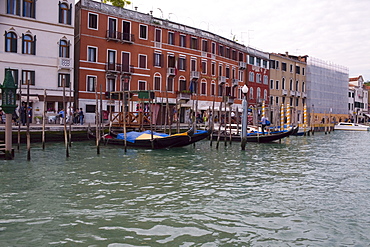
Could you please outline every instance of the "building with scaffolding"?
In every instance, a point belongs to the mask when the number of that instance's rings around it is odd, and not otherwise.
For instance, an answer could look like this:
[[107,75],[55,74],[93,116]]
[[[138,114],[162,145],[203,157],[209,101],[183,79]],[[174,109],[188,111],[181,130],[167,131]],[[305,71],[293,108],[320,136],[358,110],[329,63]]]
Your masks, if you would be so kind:
[[306,77],[307,91],[307,105],[308,109],[311,114],[311,122],[316,125],[339,121],[341,119],[343,120],[348,117],[348,84],[349,72],[348,68],[315,58],[311,57],[308,57],[307,62],[307,73]]

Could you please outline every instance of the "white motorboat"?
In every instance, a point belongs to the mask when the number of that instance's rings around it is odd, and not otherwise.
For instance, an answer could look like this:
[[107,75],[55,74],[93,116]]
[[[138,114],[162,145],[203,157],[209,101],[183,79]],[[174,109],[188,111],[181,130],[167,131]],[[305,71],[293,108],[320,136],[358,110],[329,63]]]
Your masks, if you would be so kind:
[[360,131],[368,131],[370,130],[370,126],[360,124],[345,122],[340,122],[334,126],[334,130],[343,130]]

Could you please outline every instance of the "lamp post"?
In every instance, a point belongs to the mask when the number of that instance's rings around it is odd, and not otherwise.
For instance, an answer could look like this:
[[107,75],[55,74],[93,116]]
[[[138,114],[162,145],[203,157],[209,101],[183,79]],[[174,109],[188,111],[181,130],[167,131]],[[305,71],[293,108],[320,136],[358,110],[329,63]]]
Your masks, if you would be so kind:
[[243,95],[244,95],[242,103],[243,113],[242,125],[241,142],[241,149],[244,150],[245,150],[245,148],[247,140],[247,128],[248,110],[247,95],[249,88],[245,85],[241,88]]
[[3,85],[0,86],[2,90],[2,108],[6,115],[5,138],[5,159],[9,159],[7,160],[13,159],[12,148],[12,115],[16,107],[16,92],[17,86],[14,82],[14,78],[13,77],[10,69],[6,69],[5,76],[4,80]]

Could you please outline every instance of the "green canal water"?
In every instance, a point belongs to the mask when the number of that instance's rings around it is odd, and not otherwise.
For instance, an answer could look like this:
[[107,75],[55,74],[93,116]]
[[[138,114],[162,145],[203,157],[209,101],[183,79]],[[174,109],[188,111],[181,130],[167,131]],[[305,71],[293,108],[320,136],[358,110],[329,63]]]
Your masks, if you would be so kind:
[[127,153],[120,147],[102,146],[98,156],[93,142],[73,142],[69,158],[65,157],[64,143],[48,143],[45,150],[38,144],[32,144],[31,161],[27,161],[26,147],[22,145],[20,153],[16,152],[14,161],[0,161],[0,246],[104,246],[115,247],[140,246],[370,246],[370,163],[369,158],[370,132],[343,132],[337,131],[327,135],[320,133],[307,137],[290,137],[279,143],[260,144],[248,143],[245,151],[241,151],[238,142],[226,147],[221,142],[218,150],[206,140],[192,146],[167,150],[128,149]]

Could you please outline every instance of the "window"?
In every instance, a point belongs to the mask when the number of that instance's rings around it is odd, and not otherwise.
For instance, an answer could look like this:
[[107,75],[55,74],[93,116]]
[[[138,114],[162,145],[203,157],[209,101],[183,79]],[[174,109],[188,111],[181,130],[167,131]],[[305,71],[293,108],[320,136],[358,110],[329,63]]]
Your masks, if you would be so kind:
[[159,91],[161,90],[161,77],[157,75],[154,77],[154,90]]
[[182,91],[188,90],[186,80],[180,79],[179,82],[179,90]]
[[263,83],[267,85],[268,83],[268,77],[269,76],[265,75],[263,77]]
[[122,52],[121,62],[122,66],[122,70],[124,73],[128,72],[126,73],[131,73],[132,71],[131,72],[130,59],[130,53],[126,52]]
[[239,81],[243,82],[244,80],[244,72],[239,70],[238,73],[239,71],[239,79],[238,77]]
[[212,43],[212,54],[216,54],[216,44],[214,43]]
[[7,0],[7,14],[20,15],[20,6],[21,0]]
[[96,77],[94,76],[87,76],[87,91],[90,92],[95,92]]
[[251,86],[249,92],[249,97],[250,99],[254,99],[254,90]]
[[256,58],[256,65],[260,67],[261,65],[261,58]]
[[249,56],[249,64],[255,65],[254,64],[255,57],[253,56]]
[[171,68],[175,68],[175,62],[176,64],[175,57],[173,54],[170,54],[168,57],[168,66],[166,67]]
[[107,90],[105,91],[111,92],[116,91],[115,82],[115,78],[108,78],[107,81],[107,87],[106,85]]
[[143,91],[146,90],[146,81],[138,81],[138,89]]
[[262,82],[261,78],[261,74],[256,74],[256,81],[257,83],[261,83]]
[[59,45],[59,57],[68,58],[69,58],[70,54],[69,52],[70,42],[65,40],[60,40]]
[[167,91],[171,91],[172,93],[173,89],[173,77],[168,77],[167,80],[167,89],[166,87]]
[[305,68],[302,68],[302,75],[305,75]]
[[64,24],[71,24],[71,17],[72,5],[71,3],[69,8],[67,3],[63,3],[59,2],[59,23]]
[[191,40],[190,48],[193,49],[199,50],[198,49],[198,39],[194,37],[192,37]]
[[226,78],[230,78],[230,68],[228,67],[226,67]]
[[182,47],[186,47],[186,35],[180,35],[180,46]]
[[216,75],[216,67],[215,69],[216,65],[214,62],[212,62],[211,67],[211,73],[213,76]]
[[299,91],[299,81],[297,79],[296,84],[295,90],[298,91]]
[[254,72],[249,72],[249,81],[254,82]]
[[224,47],[221,45],[219,45],[219,54],[220,56],[224,56]]
[[285,87],[285,83],[286,79],[284,77],[282,80],[282,88],[284,91]]
[[139,58],[139,68],[141,68],[146,69],[147,67],[147,56],[145,55],[141,55],[140,53]]
[[122,40],[129,41],[133,41],[133,38],[131,36],[131,23],[127,21],[122,21]]
[[300,74],[300,66],[296,66],[296,74]]
[[263,60],[263,67],[266,68],[268,67],[267,62],[266,60]]
[[305,92],[305,82],[302,82],[302,92]]
[[216,87],[214,83],[212,83],[211,86],[211,95],[214,96],[215,94]]
[[202,61],[201,65],[202,67],[202,74],[207,74],[207,65],[206,61]]
[[148,30],[146,25],[140,25],[140,33],[139,38],[142,39],[147,39],[147,30]]
[[178,63],[179,70],[181,70],[185,71],[186,69],[186,57],[181,57],[180,55],[179,60],[179,65]]
[[201,93],[202,95],[206,95],[206,82],[202,81],[201,84]]
[[35,18],[35,0],[23,0],[23,16],[26,17]]
[[60,73],[58,75],[58,87],[65,87],[69,88],[70,86],[70,74]]
[[155,32],[155,41],[157,42],[161,42],[161,30],[160,29],[156,29]]
[[275,101],[276,105],[279,105],[279,98],[277,97],[276,96]]
[[173,32],[168,32],[168,44],[172,45],[176,44],[175,43],[174,37],[175,39],[174,34]]
[[256,99],[257,97],[257,99],[261,99],[261,90],[258,86],[257,91]]
[[89,113],[95,113],[96,111],[96,105],[86,105],[86,111],[84,112]]
[[293,81],[294,80],[290,79],[290,83],[289,90],[293,90]]
[[97,52],[97,48],[93,47],[88,47],[88,55],[87,60],[90,62],[97,62],[97,58],[96,56]]
[[196,61],[197,60],[193,59],[191,61],[191,71],[197,71],[196,68]]
[[282,71],[287,71],[287,64],[283,62],[282,63]]
[[22,73],[22,85],[35,85],[35,71],[33,71],[23,70]]
[[221,63],[219,66],[219,76],[222,76],[222,71],[223,69]]
[[293,66],[294,65],[290,64],[290,73],[293,73]]
[[160,53],[154,53],[154,66],[158,67],[162,67],[163,61],[163,55]]
[[270,69],[275,69],[275,62],[277,61],[273,60],[270,60]]
[[117,29],[117,19],[112,18],[108,18],[108,30],[107,34],[108,38],[115,39],[119,39],[120,37],[118,36]]
[[112,50],[108,50],[108,70],[112,70],[115,71],[116,69],[116,51]]
[[232,59],[236,61],[237,59],[237,52],[234,50],[232,50]]
[[274,89],[274,80],[270,80],[270,89]]
[[202,51],[207,52],[208,52],[208,41],[206,40],[202,40]]
[[276,84],[275,89],[279,89],[279,81],[276,81]]
[[89,29],[98,29],[98,16],[97,14],[89,13],[88,16],[88,25]]
[[15,33],[11,32],[5,32],[5,51],[8,52],[12,52],[17,53],[17,35]]
[[32,37],[33,36],[26,34],[28,35],[22,35],[22,53],[25,54],[35,55],[36,46],[35,48],[36,40],[36,36]]

